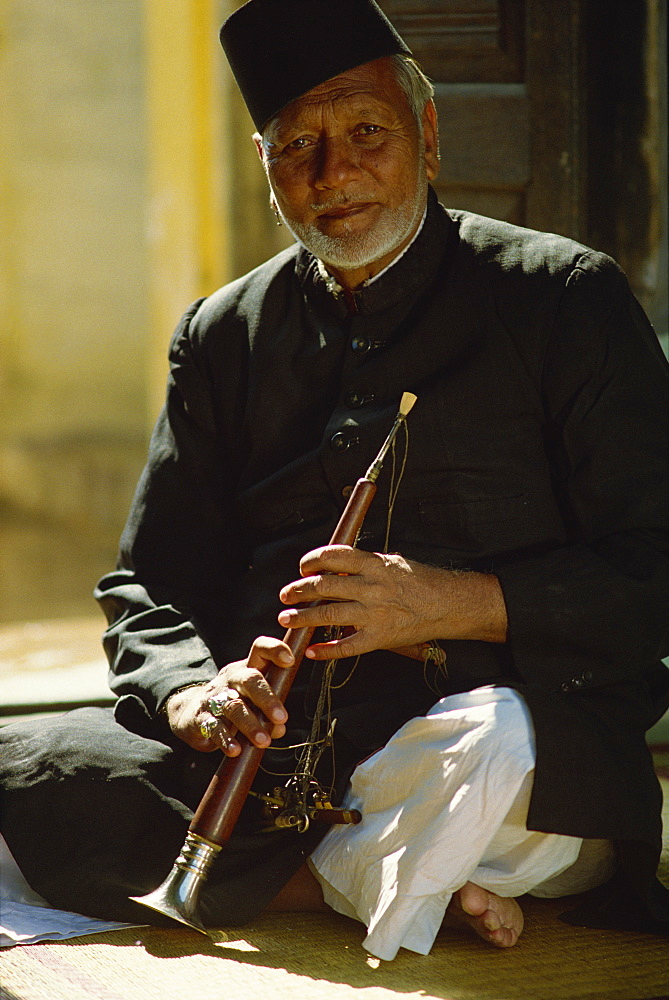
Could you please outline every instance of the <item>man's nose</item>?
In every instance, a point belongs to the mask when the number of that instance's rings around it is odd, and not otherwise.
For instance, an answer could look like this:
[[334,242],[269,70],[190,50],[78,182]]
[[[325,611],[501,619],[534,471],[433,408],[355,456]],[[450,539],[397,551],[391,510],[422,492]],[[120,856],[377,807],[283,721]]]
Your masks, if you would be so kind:
[[331,190],[338,189],[358,178],[360,171],[359,157],[358,152],[343,138],[326,138],[319,143],[318,152],[314,166],[314,187],[320,190]]

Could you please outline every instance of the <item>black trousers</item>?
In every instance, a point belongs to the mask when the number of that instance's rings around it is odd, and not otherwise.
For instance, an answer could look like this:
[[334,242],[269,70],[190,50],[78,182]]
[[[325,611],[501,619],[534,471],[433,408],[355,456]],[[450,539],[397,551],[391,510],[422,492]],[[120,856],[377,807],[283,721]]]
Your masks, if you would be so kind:
[[[167,919],[127,898],[153,891],[167,875],[183,843],[193,813],[222,755],[198,753],[179,741],[171,742],[165,726],[166,743],[132,732],[115,722],[112,709],[83,708],[55,718],[17,723],[0,729],[0,828],[28,883],[54,907],[101,918],[141,923],[165,923]],[[243,924],[263,910],[316,846],[326,829],[311,829],[305,834],[270,827],[261,819],[258,800],[248,799],[232,838],[217,857],[201,897],[201,916],[210,927]]]

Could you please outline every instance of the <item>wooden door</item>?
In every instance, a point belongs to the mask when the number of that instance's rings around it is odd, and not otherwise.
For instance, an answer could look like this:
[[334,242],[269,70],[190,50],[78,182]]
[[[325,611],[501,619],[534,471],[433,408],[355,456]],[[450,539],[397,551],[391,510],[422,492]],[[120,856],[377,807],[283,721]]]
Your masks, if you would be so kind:
[[583,236],[583,140],[580,79],[580,5],[578,0],[560,0],[559,4],[542,0],[381,0],[380,4],[392,20],[435,85],[435,98],[440,120],[441,171],[436,186],[442,203],[532,227],[578,237]]

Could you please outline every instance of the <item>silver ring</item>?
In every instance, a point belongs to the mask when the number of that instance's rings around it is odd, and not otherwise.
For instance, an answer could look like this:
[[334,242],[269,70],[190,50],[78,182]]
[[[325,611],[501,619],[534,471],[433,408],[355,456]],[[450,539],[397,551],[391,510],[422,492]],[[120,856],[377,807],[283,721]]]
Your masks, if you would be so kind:
[[238,694],[230,690],[224,694],[213,696],[208,700],[208,706],[212,715],[217,718],[224,716],[230,704],[238,699]]
[[216,718],[206,718],[200,725],[200,730],[201,734],[204,738],[209,739],[213,736],[217,729],[219,724]]

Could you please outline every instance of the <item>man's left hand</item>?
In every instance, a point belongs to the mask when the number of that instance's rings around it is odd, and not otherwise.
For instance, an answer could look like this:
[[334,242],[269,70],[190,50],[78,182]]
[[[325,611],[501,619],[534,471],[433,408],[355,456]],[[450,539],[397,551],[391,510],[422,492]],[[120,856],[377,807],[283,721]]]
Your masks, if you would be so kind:
[[[293,628],[305,626],[340,626],[354,629],[353,633],[342,638],[310,646],[305,654],[312,659],[344,658],[379,649],[400,649],[435,639],[474,639],[492,642],[505,642],[507,626],[506,610],[499,582],[494,575],[475,572],[450,571],[404,559],[401,555],[373,553],[347,546],[331,545],[308,552],[299,563],[302,578],[284,587],[278,596],[291,609],[280,612],[278,619],[282,626]],[[316,601],[327,602],[298,610],[296,604]]]

